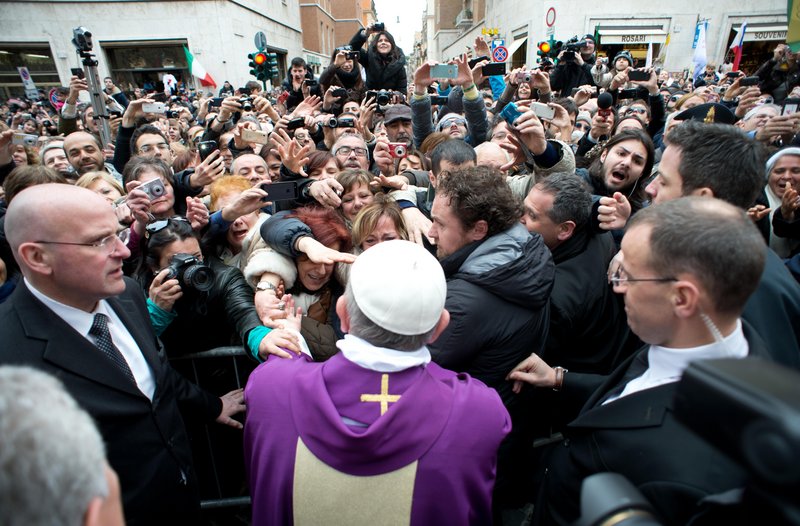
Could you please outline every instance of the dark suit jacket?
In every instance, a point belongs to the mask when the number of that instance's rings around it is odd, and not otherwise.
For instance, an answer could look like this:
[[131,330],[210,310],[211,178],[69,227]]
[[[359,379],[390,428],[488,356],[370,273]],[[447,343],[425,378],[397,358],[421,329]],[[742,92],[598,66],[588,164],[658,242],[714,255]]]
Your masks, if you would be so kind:
[[[655,508],[664,524],[685,525],[698,510],[698,502],[706,496],[744,486],[746,475],[743,469],[678,422],[672,410],[673,397],[678,384],[674,382],[632,394],[606,405],[599,405],[613,390],[631,379],[626,374],[632,362],[650,347],[646,346],[621,365],[608,377],[566,373],[563,393],[568,396],[593,391],[578,416],[565,431],[565,440],[554,446],[540,495],[538,524],[570,524],[578,518],[580,486],[584,478],[595,473],[614,472],[624,475],[639,489]],[[768,358],[762,339],[743,321],[745,334],[750,346],[749,356]],[[592,391],[592,386],[600,386]]]
[[152,372],[156,386],[152,402],[106,357],[91,343],[32,295],[24,283],[20,283],[8,301],[0,306],[0,364],[28,365],[58,376],[82,407],[93,416],[106,443],[108,461],[120,477],[124,509],[128,525],[136,524],[183,523],[200,509],[191,462],[190,446],[178,405],[179,400],[212,419],[221,411],[221,401],[187,381],[169,366],[150,325],[145,300],[137,283],[126,278],[126,290],[122,295],[107,300],[138,344]]

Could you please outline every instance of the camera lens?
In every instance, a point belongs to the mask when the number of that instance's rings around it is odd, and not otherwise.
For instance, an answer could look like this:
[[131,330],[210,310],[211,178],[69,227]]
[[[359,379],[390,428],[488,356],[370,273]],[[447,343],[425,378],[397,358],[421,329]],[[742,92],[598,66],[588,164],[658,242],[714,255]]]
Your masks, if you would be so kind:
[[390,101],[388,94],[384,93],[379,93],[376,101],[378,105],[385,106],[383,105],[388,105]]
[[214,273],[212,269],[204,265],[196,264],[186,268],[183,277],[183,282],[187,285],[199,291],[204,292],[209,290],[212,288],[214,279]]

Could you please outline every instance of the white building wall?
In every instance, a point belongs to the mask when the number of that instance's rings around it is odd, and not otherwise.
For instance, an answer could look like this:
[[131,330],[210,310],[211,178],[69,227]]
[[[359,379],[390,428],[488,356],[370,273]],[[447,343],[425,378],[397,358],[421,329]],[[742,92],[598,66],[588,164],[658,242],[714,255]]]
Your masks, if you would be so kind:
[[84,26],[92,32],[95,52],[99,62],[98,71],[101,76],[109,75],[108,63],[102,49],[103,43],[114,41],[146,41],[166,39],[186,39],[190,50],[220,86],[227,79],[236,87],[250,80],[247,55],[255,50],[253,38],[257,31],[265,31],[269,46],[286,50],[289,61],[293,56],[302,56],[299,4],[298,0],[271,0],[230,2],[226,0],[206,0],[208,1],[138,2],[30,2],[20,3],[0,2],[0,42],[48,42],[53,52],[60,79],[65,86],[69,83],[70,69],[79,65],[75,49],[71,42],[73,27]]

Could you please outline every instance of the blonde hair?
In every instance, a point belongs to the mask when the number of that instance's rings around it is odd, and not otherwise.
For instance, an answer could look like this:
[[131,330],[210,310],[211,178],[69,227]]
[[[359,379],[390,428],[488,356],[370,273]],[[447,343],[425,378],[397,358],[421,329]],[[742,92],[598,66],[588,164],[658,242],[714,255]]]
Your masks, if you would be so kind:
[[373,202],[361,209],[353,221],[352,230],[353,245],[360,247],[364,241],[375,229],[381,217],[388,217],[394,224],[400,239],[406,240],[410,239],[402,216],[402,211],[398,204],[383,194],[379,194],[374,197]]
[[75,186],[83,187],[87,189],[98,180],[101,179],[108,183],[122,195],[124,196],[126,193],[121,184],[110,174],[104,171],[91,171],[83,175],[75,182]]
[[234,192],[241,193],[253,186],[246,177],[235,175],[221,177],[213,182],[210,187],[210,210],[213,212],[219,210],[219,200],[225,195]]

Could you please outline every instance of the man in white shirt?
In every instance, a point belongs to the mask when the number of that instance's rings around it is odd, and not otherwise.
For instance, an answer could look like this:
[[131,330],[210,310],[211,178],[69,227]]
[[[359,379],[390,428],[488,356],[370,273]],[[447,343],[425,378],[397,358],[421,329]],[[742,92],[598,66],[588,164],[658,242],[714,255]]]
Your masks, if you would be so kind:
[[242,391],[234,391],[218,398],[201,390],[169,367],[151,326],[142,289],[138,284],[122,275],[122,261],[131,254],[116,235],[117,219],[105,199],[89,190],[68,185],[47,184],[31,187],[17,195],[7,210],[5,228],[10,245],[25,279],[0,308],[0,364],[28,365],[58,376],[75,399],[95,420],[107,446],[109,462],[119,475],[127,524],[197,523],[199,504],[189,442],[177,402],[209,419],[241,428],[231,416],[244,410]]
[[686,197],[646,208],[636,214],[629,224],[618,255],[609,267],[609,280],[616,292],[623,295],[630,328],[646,345],[607,377],[570,373],[560,367],[552,368],[533,354],[508,375],[518,393],[523,382],[560,391],[556,397],[565,405],[580,403],[583,407],[564,433],[567,439],[553,448],[538,510],[541,524],[570,524],[578,518],[579,487],[583,479],[596,472],[611,471],[624,475],[647,497],[666,524],[686,524],[697,514],[699,501],[706,496],[743,486],[745,475],[739,467],[676,421],[670,409],[675,388],[689,362],[700,359],[767,356],[761,338],[740,318],[744,305],[758,284],[765,262],[764,240],[743,211],[721,200],[703,197]]

